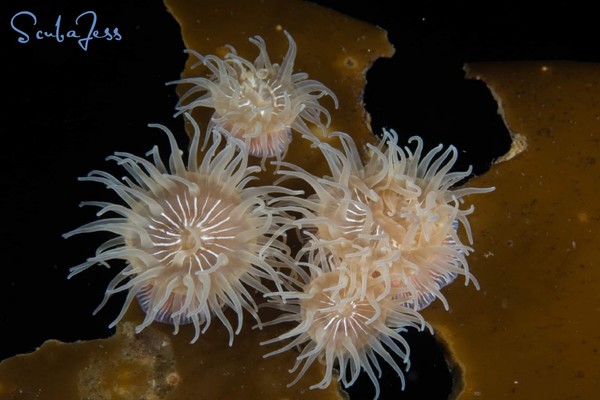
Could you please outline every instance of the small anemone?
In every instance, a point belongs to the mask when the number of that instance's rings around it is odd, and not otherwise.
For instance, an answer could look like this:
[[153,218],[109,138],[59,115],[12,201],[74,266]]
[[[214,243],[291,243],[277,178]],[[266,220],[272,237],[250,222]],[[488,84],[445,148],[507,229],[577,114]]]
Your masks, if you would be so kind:
[[389,364],[401,380],[403,389],[405,383],[401,363],[409,367],[409,345],[401,334],[410,327],[422,330],[427,326],[422,317],[414,310],[403,303],[395,301],[395,296],[410,295],[403,289],[395,289],[391,292],[384,275],[374,275],[370,266],[376,266],[365,252],[342,259],[323,249],[308,256],[307,261],[299,264],[306,266],[310,276],[304,275],[305,282],[299,290],[271,294],[270,306],[287,312],[266,324],[295,323],[294,327],[287,332],[262,344],[287,342],[283,347],[269,353],[265,357],[273,356],[297,347],[301,349],[291,372],[297,372],[297,376],[288,386],[296,384],[316,360],[325,366],[325,375],[321,381],[311,386],[310,389],[323,389],[329,386],[335,376],[334,369],[338,372],[337,379],[346,387],[352,386],[362,371],[366,372],[375,387],[375,399],[380,391],[378,380],[381,376],[380,359]]
[[113,213],[118,217],[99,219],[67,233],[65,237],[83,233],[107,231],[118,235],[100,246],[93,257],[70,270],[69,278],[99,263],[110,268],[109,261],[125,259],[126,265],[109,284],[105,297],[96,312],[116,293],[127,292],[125,303],[111,327],[121,320],[133,300],[137,298],[146,314],[136,333],[155,321],[173,324],[176,334],[181,324],[192,323],[196,329],[192,343],[209,327],[212,317],[216,316],[228,330],[232,344],[234,331],[224,312],[225,308],[231,308],[238,318],[236,334],[241,331],[244,309],[260,323],[252,293],[253,289],[263,293],[272,291],[271,285],[283,291],[287,284],[280,267],[294,267],[288,248],[279,235],[279,226],[288,220],[267,205],[273,193],[293,195],[298,193],[273,186],[253,187],[247,186],[261,167],[248,165],[248,156],[243,141],[231,140],[221,147],[221,134],[213,131],[213,143],[199,163],[197,154],[201,131],[188,115],[195,129],[186,166],[173,134],[163,125],[149,125],[165,131],[171,148],[168,167],[164,165],[156,146],[149,153],[152,161],[127,153],[118,153],[108,158],[124,168],[129,175],[120,180],[103,171],[93,171],[81,180],[101,183],[118,194],[126,205],[103,202],[86,202],[82,204],[101,207],[98,216]]
[[229,53],[222,59],[214,55],[202,55],[193,50],[186,50],[200,60],[192,68],[202,65],[206,66],[210,72],[210,77],[193,77],[179,80],[170,83],[193,85],[180,98],[176,108],[181,113],[200,107],[213,108],[214,112],[207,127],[208,132],[214,127],[220,128],[229,135],[241,139],[246,143],[248,151],[251,155],[262,158],[264,164],[265,158],[283,159],[292,139],[292,129],[304,136],[314,136],[306,122],[313,124],[325,134],[331,118],[328,110],[318,102],[324,96],[331,96],[337,109],[338,103],[335,94],[319,81],[309,79],[306,73],[292,73],[296,54],[296,45],[289,32],[284,32],[289,42],[289,47],[287,53],[280,64],[271,62],[263,39],[258,35],[248,40],[259,48],[259,55],[253,63],[239,56],[234,48],[228,45]]

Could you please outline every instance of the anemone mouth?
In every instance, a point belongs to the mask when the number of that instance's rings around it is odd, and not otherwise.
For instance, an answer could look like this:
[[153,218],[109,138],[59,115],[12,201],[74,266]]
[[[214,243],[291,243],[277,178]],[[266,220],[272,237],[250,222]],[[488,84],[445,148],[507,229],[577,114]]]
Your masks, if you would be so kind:
[[326,346],[333,348],[336,353],[343,353],[347,351],[348,343],[357,348],[361,348],[367,345],[373,336],[378,336],[377,325],[372,323],[375,319],[386,320],[386,310],[372,305],[373,296],[366,297],[337,271],[332,271],[323,274],[311,281],[303,291],[311,296],[300,301],[302,319],[312,321],[307,333],[313,341],[320,343],[326,343]]
[[209,271],[217,264],[219,257],[225,256],[232,264],[237,266],[235,279],[245,272],[244,263],[235,255],[249,251],[249,244],[240,240],[240,234],[251,229],[251,214],[245,213],[233,212],[240,203],[239,196],[223,195],[216,184],[209,188],[206,182],[193,183],[196,193],[192,193],[188,186],[179,182],[174,182],[174,188],[155,199],[160,208],[160,212],[137,213],[136,220],[142,218],[145,223],[139,227],[147,233],[150,243],[143,243],[140,237],[135,237],[128,240],[128,245],[142,250],[156,259],[157,264],[164,266],[165,270],[174,273],[186,272],[194,274]]
[[[288,119],[280,121],[289,126],[302,110],[299,107],[295,109],[289,109],[290,100],[289,93],[293,92],[293,87],[277,82],[277,74],[278,65],[273,63],[273,69],[271,70],[264,68],[254,71],[250,70],[245,70],[239,74],[239,92],[238,107],[242,115],[251,116],[253,121],[267,124],[279,117],[284,117]],[[232,91],[236,90],[232,87]]]
[[[139,235],[127,240],[127,246],[138,249],[153,257],[154,261],[151,265],[139,259],[132,259],[128,261],[139,276],[156,265],[161,267],[154,277],[147,280],[135,295],[146,315],[153,315],[154,321],[171,324],[177,326],[192,323],[204,324],[209,317],[207,308],[220,307],[228,302],[218,299],[235,297],[218,283],[222,280],[238,283],[244,274],[252,273],[252,266],[248,258],[257,242],[256,237],[245,236],[245,241],[243,234],[258,225],[249,212],[241,213],[236,210],[242,200],[235,194],[223,195],[218,185],[209,185],[198,176],[187,176],[196,179],[185,184],[175,181],[172,189],[155,198],[161,212],[139,212],[130,222],[145,231],[150,241],[143,241]],[[193,278],[184,282],[186,276]]]

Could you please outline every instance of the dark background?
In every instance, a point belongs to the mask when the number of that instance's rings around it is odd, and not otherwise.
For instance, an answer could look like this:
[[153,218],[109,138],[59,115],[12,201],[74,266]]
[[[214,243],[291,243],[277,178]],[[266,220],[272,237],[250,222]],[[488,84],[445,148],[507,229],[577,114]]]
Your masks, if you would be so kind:
[[[178,78],[185,60],[179,28],[160,1],[106,1],[102,2],[10,1],[0,1],[0,63],[2,71],[0,121],[0,177],[1,181],[0,276],[0,359],[32,351],[49,338],[70,341],[110,336],[111,332],[107,327],[122,304],[116,298],[96,316],[91,316],[114,272],[99,267],[66,281],[67,270],[91,255],[103,237],[86,235],[63,241],[61,234],[94,219],[94,208],[78,208],[81,200],[116,200],[115,196],[98,184],[77,182],[77,178],[96,168],[121,175],[121,171],[103,159],[116,150],[144,154],[155,143],[165,148],[165,136],[145,126],[151,122],[164,123],[181,135],[181,121],[171,118],[176,96],[164,83]],[[496,113],[496,105],[483,83],[464,80],[464,62],[548,59],[599,61],[596,14],[574,2],[512,4],[507,2],[450,2],[364,1],[351,5],[344,1],[320,1],[316,2],[387,29],[397,52],[393,58],[379,60],[369,72],[365,100],[375,132],[384,127],[395,128],[402,136],[420,134],[431,147],[441,141],[459,147],[461,169],[473,163],[478,175],[487,169],[490,162],[508,149],[509,137]],[[399,380],[386,371],[382,380],[382,399],[446,399],[452,382],[441,350],[430,335],[410,333],[412,364],[406,392],[399,393]],[[20,44],[10,25],[11,17],[23,9],[35,13],[39,26],[52,30],[58,15],[62,15],[63,24],[71,26],[80,13],[91,9],[98,14],[98,27],[118,27],[122,41],[92,41],[85,52],[74,42],[58,43],[51,39]],[[368,378],[351,389],[352,399],[373,396]]]

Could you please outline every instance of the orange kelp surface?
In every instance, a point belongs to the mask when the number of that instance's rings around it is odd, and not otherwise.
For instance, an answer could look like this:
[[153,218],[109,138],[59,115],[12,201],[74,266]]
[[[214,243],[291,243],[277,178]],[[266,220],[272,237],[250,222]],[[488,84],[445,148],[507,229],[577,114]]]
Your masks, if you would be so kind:
[[496,186],[496,191],[487,196],[475,196],[472,200],[477,210],[470,220],[474,231],[476,251],[469,259],[472,271],[480,282],[481,292],[453,284],[444,291],[451,305],[451,313],[436,305],[424,313],[443,339],[462,371],[463,389],[457,397],[461,399],[595,399],[600,397],[600,238],[600,204],[598,200],[598,186],[600,179],[600,65],[565,62],[520,62],[516,63],[476,63],[467,66],[467,77],[484,81],[497,99],[500,112],[513,136],[513,149],[484,176],[469,183],[475,186]]
[[142,321],[142,311],[136,306],[131,308],[115,335],[110,338],[73,343],[64,343],[52,340],[45,342],[36,352],[7,359],[0,364],[0,399],[58,399],[62,400],[145,399],[151,400],[166,399],[220,399],[233,398],[278,400],[282,398],[336,400],[343,398],[338,385],[332,385],[324,390],[307,390],[308,386],[322,380],[322,367],[315,365],[300,382],[290,388],[285,387],[294,378],[287,370],[294,362],[296,354],[292,352],[265,359],[261,356],[277,346],[261,346],[260,343],[284,332],[282,328],[265,330],[251,329],[251,323],[246,323],[232,347],[228,346],[228,333],[224,327],[215,324],[193,345],[189,343],[194,334],[188,325],[176,336],[169,325],[155,323],[138,334],[134,333],[134,327]]
[[[233,398],[256,399],[342,399],[337,383],[324,390],[308,390],[309,386],[322,380],[323,368],[317,363],[310,367],[301,381],[289,389],[285,386],[295,378],[288,371],[294,364],[296,353],[292,352],[265,359],[261,357],[278,346],[261,346],[260,342],[280,335],[286,328],[251,329],[252,321],[247,321],[232,347],[228,347],[228,335],[225,329],[215,322],[194,346],[189,343],[193,336],[193,328],[186,326],[174,337],[171,326],[155,323],[136,336],[132,330],[141,320],[140,310],[136,306],[131,308],[112,338],[68,344],[50,340],[34,353],[17,356],[0,362],[0,399],[138,399],[214,399]],[[333,118],[332,130],[343,130],[352,134],[358,143],[374,140],[362,102],[366,71],[377,57],[391,56],[393,50],[383,30],[310,3],[299,1],[228,1],[215,6],[209,1],[170,0],[165,3],[180,25],[186,46],[202,53],[224,54],[226,44],[234,45],[241,56],[254,59],[258,51],[247,39],[257,34],[263,36],[273,62],[279,62],[287,50],[287,41],[281,30],[288,30],[297,42],[299,50],[294,70],[308,72],[311,78],[320,80],[337,94],[341,108],[336,111],[329,99],[323,99]],[[306,142],[297,140],[298,147],[288,153],[287,161],[317,168],[325,165],[319,153],[310,148]],[[185,74],[189,73],[189,61]]]

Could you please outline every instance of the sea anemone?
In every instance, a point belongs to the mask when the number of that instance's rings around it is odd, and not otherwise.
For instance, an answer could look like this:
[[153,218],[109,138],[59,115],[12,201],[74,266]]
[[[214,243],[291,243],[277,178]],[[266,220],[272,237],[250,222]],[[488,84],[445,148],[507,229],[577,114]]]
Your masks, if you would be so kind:
[[325,375],[320,382],[313,385],[309,389],[323,389],[329,386],[334,376],[334,368],[339,372],[337,378],[346,388],[354,384],[362,369],[366,372],[375,387],[375,399],[380,395],[378,379],[381,375],[380,360],[384,360],[399,375],[404,389],[404,377],[397,358],[409,368],[409,345],[400,333],[411,327],[422,329],[427,325],[419,314],[405,304],[394,300],[394,296],[404,295],[405,289],[394,288],[392,294],[382,274],[375,276],[370,268],[377,266],[377,261],[370,259],[370,254],[364,252],[340,259],[335,253],[319,251],[308,254],[307,262],[301,264],[308,268],[310,276],[305,275],[305,282],[301,290],[270,294],[274,300],[268,305],[288,312],[265,324],[292,323],[297,325],[288,332],[261,344],[270,344],[288,340],[286,345],[264,356],[272,356],[298,347],[302,349],[291,372],[299,371],[296,377],[288,386],[296,384],[312,364],[317,360],[325,366]]
[[339,137],[342,151],[326,143],[317,142],[330,168],[331,176],[319,178],[293,164],[278,162],[283,179],[301,178],[313,187],[315,194],[306,199],[288,196],[279,199],[287,208],[302,215],[294,223],[298,228],[314,233],[304,246],[304,252],[312,252],[326,245],[339,255],[356,252],[356,248],[369,248],[379,253],[379,257],[390,257],[389,272],[391,286],[405,286],[411,294],[406,299],[415,310],[421,310],[438,297],[447,309],[449,305],[439,289],[453,281],[457,275],[465,275],[467,285],[471,280],[478,287],[477,282],[469,272],[466,256],[473,250],[462,243],[457,231],[460,223],[464,228],[470,244],[473,240],[467,217],[475,208],[461,209],[465,196],[490,191],[494,188],[453,188],[454,185],[468,177],[472,171],[450,172],[457,158],[456,147],[450,146],[441,154],[443,146],[439,145],[423,156],[423,141],[417,136],[408,140],[417,144],[415,150],[399,147],[397,133],[384,130],[383,137],[377,146],[367,144],[366,162],[351,137],[343,133],[333,133],[330,137]]
[[280,64],[271,62],[263,39],[258,35],[248,40],[259,48],[259,55],[253,63],[237,55],[236,50],[231,46],[227,46],[229,53],[222,59],[214,55],[203,56],[192,50],[187,51],[197,57],[199,61],[192,68],[203,64],[212,74],[208,77],[194,77],[182,79],[171,83],[194,85],[181,96],[176,108],[181,113],[199,107],[213,108],[214,112],[206,130],[210,132],[214,126],[220,128],[229,135],[244,140],[251,155],[262,158],[264,164],[266,158],[283,158],[292,139],[292,129],[306,136],[314,135],[305,122],[313,124],[325,134],[330,122],[330,113],[317,101],[324,96],[331,96],[337,109],[338,104],[335,94],[320,82],[308,79],[308,73],[292,73],[296,54],[296,45],[289,32],[284,32],[290,44],[287,53]]
[[[88,232],[107,231],[118,235],[100,246],[94,256],[70,270],[69,278],[97,263],[109,267],[108,261],[120,259],[126,261],[126,267],[110,282],[104,299],[95,312],[99,310],[114,293],[127,292],[125,303],[111,327],[121,320],[133,299],[137,298],[146,314],[136,333],[155,321],[173,324],[176,334],[181,324],[192,323],[196,329],[192,343],[209,327],[212,317],[216,316],[229,331],[231,346],[234,332],[223,308],[231,308],[237,315],[238,324],[235,333],[239,333],[243,322],[243,310],[247,311],[260,323],[251,288],[264,293],[277,288],[282,291],[287,282],[279,268],[290,264],[289,249],[275,233],[285,219],[267,204],[272,193],[296,193],[272,186],[252,187],[247,186],[261,167],[249,166],[246,146],[241,140],[229,140],[223,147],[220,133],[212,132],[213,143],[198,163],[200,129],[189,116],[195,130],[186,167],[173,134],[163,125],[151,124],[167,133],[171,151],[168,168],[164,165],[156,145],[148,154],[153,162],[131,154],[118,152],[108,158],[123,166],[130,176],[120,180],[103,171],[93,171],[81,180],[101,183],[118,194],[127,205],[99,202],[86,202],[82,204],[101,207],[98,216],[113,212],[120,217],[101,219],[87,224],[64,235],[65,237]],[[264,281],[274,282],[268,290]]]

